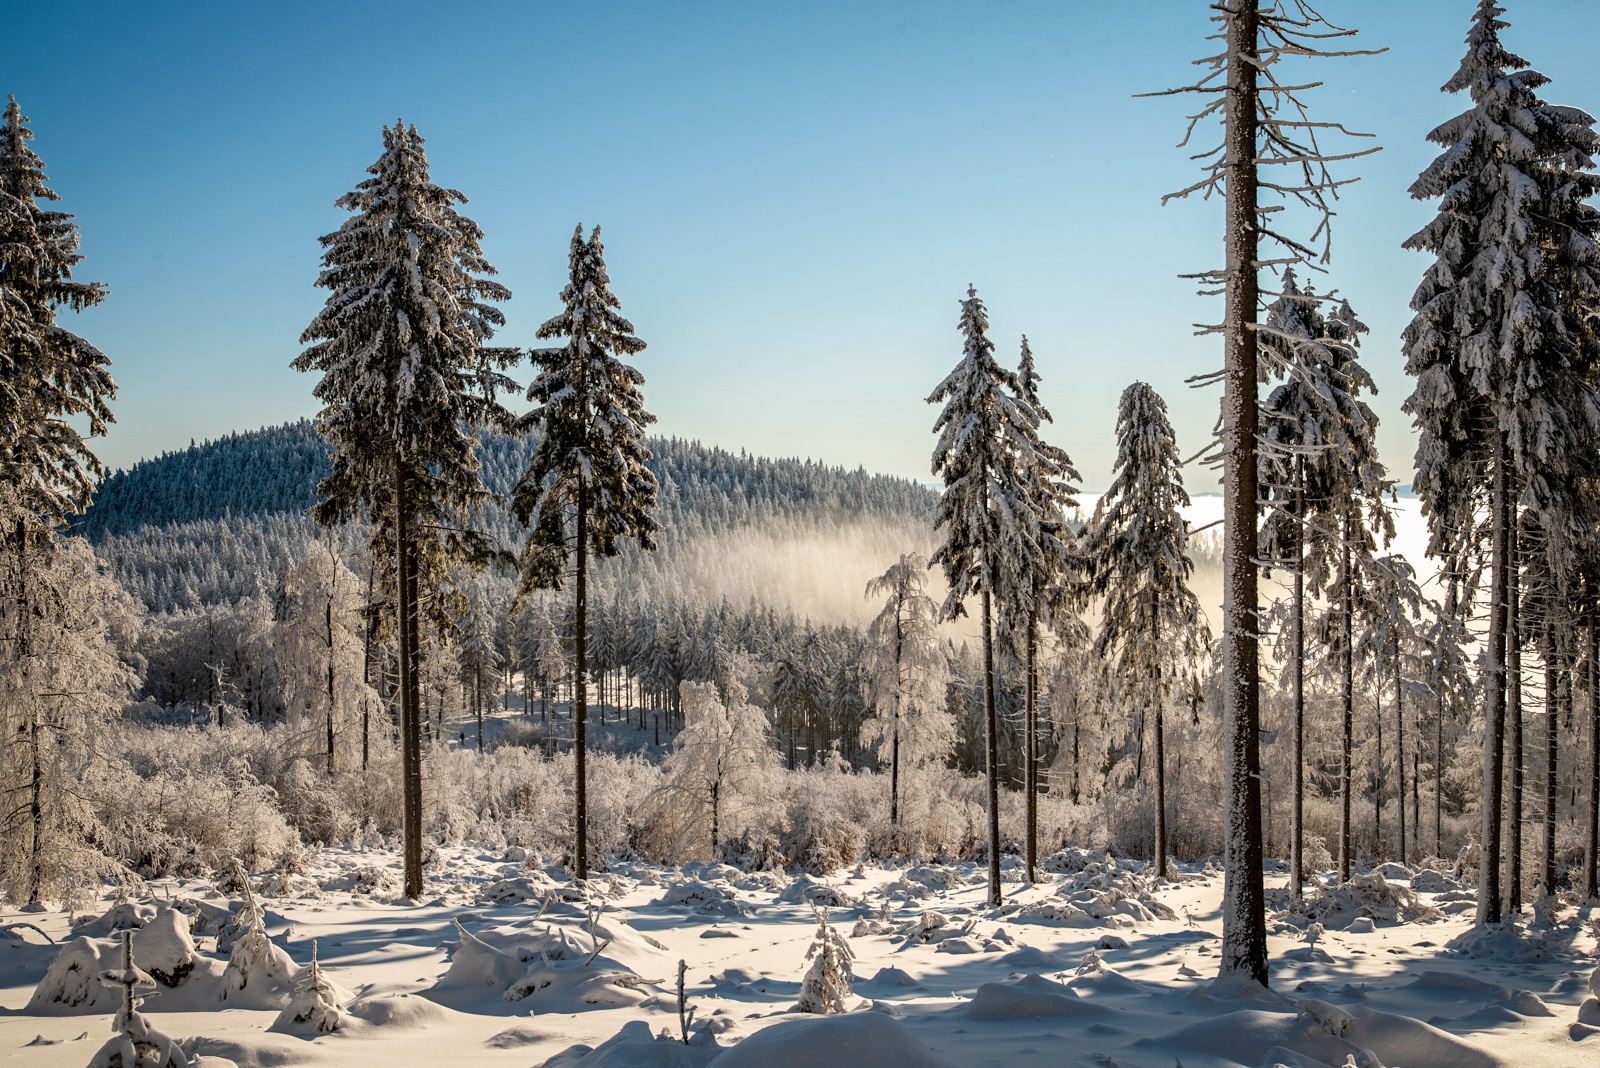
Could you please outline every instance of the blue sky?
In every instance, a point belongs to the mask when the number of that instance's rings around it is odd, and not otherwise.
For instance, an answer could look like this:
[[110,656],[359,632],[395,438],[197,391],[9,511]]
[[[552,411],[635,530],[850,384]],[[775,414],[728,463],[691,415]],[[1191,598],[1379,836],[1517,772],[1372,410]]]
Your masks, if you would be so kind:
[[[1116,396],[1138,378],[1168,397],[1182,448],[1197,451],[1215,420],[1217,393],[1182,384],[1221,360],[1218,341],[1192,337],[1192,323],[1217,318],[1220,304],[1176,276],[1214,266],[1221,246],[1218,202],[1159,203],[1195,173],[1177,143],[1187,101],[1132,98],[1188,79],[1208,31],[1205,2],[544,3],[104,4],[62,1],[10,13],[0,72],[33,122],[36,146],[83,233],[82,278],[108,282],[112,297],[74,325],[111,356],[121,389],[116,426],[98,450],[114,467],[207,437],[314,414],[313,378],[289,370],[300,332],[319,307],[317,238],[343,221],[333,203],[379,154],[381,125],[402,116],[426,137],[435,180],[461,189],[512,298],[499,343],[527,346],[556,305],[573,225],[601,223],[615,290],[649,348],[638,358],[659,431],[765,455],[804,456],[927,480],[933,410],[922,400],[960,355],[956,306],[970,281],[987,303],[1001,357],[1014,360],[1020,334],[1029,335],[1055,421],[1051,437],[1070,452],[1093,490],[1109,480]],[[1473,0],[1325,0],[1321,9],[1387,55],[1302,65],[1328,85],[1311,95],[1318,117],[1374,133],[1384,152],[1344,167],[1363,179],[1341,199],[1330,279],[1373,330],[1363,350],[1380,388],[1381,451],[1400,481],[1409,481],[1412,453],[1398,340],[1424,259],[1398,247],[1431,213],[1404,191],[1435,151],[1423,135],[1466,103],[1437,91],[1458,64]],[[1553,79],[1547,99],[1600,111],[1600,4],[1587,0],[1510,0],[1505,42]],[[1215,475],[1194,470],[1190,489],[1212,490]]]

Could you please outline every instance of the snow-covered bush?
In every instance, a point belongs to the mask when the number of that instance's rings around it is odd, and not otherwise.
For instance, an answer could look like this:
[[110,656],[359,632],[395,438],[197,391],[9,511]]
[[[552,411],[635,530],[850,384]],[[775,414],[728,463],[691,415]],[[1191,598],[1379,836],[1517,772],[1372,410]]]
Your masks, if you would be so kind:
[[190,1060],[172,1040],[149,1024],[137,1010],[145,993],[157,987],[152,977],[136,965],[130,932],[124,931],[121,937],[121,967],[103,971],[97,979],[107,988],[120,991],[120,1005],[113,1019],[113,1036],[91,1059],[87,1068],[189,1068]]
[[248,877],[243,877],[244,898],[231,925],[233,934],[229,960],[222,978],[221,999],[239,1004],[249,1003],[257,1007],[277,1006],[293,989],[296,970],[292,960],[285,951],[272,942],[265,929],[265,914],[249,885]]
[[841,1013],[846,1011],[846,999],[851,995],[853,953],[841,932],[829,924],[827,910],[819,908],[816,912],[819,926],[816,937],[806,956],[811,963],[802,981],[800,993],[794,1011],[815,1014]]
[[331,1033],[339,1029],[347,1018],[344,1008],[351,996],[330,979],[321,968],[316,956],[316,944],[314,940],[312,961],[293,977],[294,994],[288,1005],[284,1007],[269,1030],[277,1032],[314,1037],[318,1034]]

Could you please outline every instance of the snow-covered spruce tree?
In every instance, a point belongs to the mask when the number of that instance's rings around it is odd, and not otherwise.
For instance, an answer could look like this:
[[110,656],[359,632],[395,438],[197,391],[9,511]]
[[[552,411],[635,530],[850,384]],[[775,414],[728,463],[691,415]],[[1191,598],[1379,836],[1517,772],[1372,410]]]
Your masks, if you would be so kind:
[[862,730],[862,742],[877,746],[880,763],[887,761],[890,772],[889,810],[890,850],[900,850],[900,784],[902,764],[912,768],[947,757],[954,745],[954,725],[944,704],[950,670],[943,646],[936,632],[938,606],[923,590],[928,561],[918,554],[906,554],[866,586],[866,597],[887,596],[883,608],[869,625],[863,661],[863,696],[874,712]]
[[751,803],[759,801],[777,756],[770,743],[770,728],[765,713],[751,702],[744,684],[730,678],[720,695],[714,682],[681,682],[684,724],[665,760],[660,812],[672,822],[671,849],[676,855],[688,841],[705,833],[709,859],[718,860],[729,814],[741,815]]
[[1101,497],[1083,536],[1091,593],[1102,602],[1096,650],[1127,692],[1153,711],[1155,806],[1154,860],[1159,878],[1167,876],[1164,708],[1171,692],[1202,657],[1211,638],[1197,599],[1187,586],[1194,567],[1185,550],[1187,530],[1180,510],[1190,504],[1181,476],[1181,460],[1163,399],[1146,383],[1134,382],[1121,395],[1116,426],[1117,450],[1111,485]]
[[[6,839],[0,862],[5,892],[20,904],[69,889],[90,873],[74,817],[52,809],[58,803],[73,809],[69,778],[50,784],[51,775],[65,772],[54,756],[65,734],[81,745],[125,691],[126,677],[94,654],[80,672],[49,658],[77,644],[98,651],[106,625],[91,626],[87,635],[67,632],[69,603],[108,592],[90,560],[91,589],[71,592],[60,587],[61,573],[83,571],[83,551],[58,545],[57,533],[66,518],[85,509],[103,468],[83,439],[104,433],[112,419],[108,403],[117,394],[104,353],[56,321],[59,310],[77,312],[103,302],[107,291],[102,284],[73,281],[80,235],[71,215],[46,207],[60,196],[50,188],[26,118],[12,96],[0,122],[0,603],[0,729],[7,741],[0,759],[0,827]],[[76,701],[62,683],[88,685],[88,699]]]
[[333,449],[332,471],[319,485],[323,499],[312,512],[320,522],[335,524],[364,513],[372,521],[375,551],[387,546],[396,574],[405,856],[404,893],[416,898],[422,891],[421,851],[422,805],[419,601],[424,581],[436,586],[450,558],[477,556],[486,550],[485,540],[462,524],[486,497],[475,452],[474,428],[510,429],[512,418],[496,397],[514,384],[498,371],[514,360],[515,351],[485,347],[504,315],[490,303],[510,298],[509,290],[487,278],[495,272],[481,251],[482,230],[454,209],[466,197],[431,181],[424,143],[414,128],[399,122],[383,131],[384,151],[363,182],[335,203],[353,214],[337,231],[320,238],[324,251],[318,286],[331,292],[326,304],[300,338],[308,346],[292,363],[296,370],[322,373],[313,393],[323,405],[316,424]]
[[360,635],[363,603],[359,581],[345,563],[332,536],[320,538],[286,572],[277,602],[270,646],[284,687],[284,699],[291,716],[302,719],[320,740],[329,774],[340,770],[337,755],[341,744],[350,751],[355,738],[345,732],[358,716],[378,702],[377,694],[366,682],[363,663],[364,644]]
[[829,923],[827,910],[815,909],[819,926],[815,940],[805,955],[811,963],[803,979],[799,996],[794,1012],[818,1014],[843,1013],[847,1010],[846,998],[850,998],[853,978],[851,964],[853,953],[843,934]]
[[317,943],[313,941],[312,961],[296,973],[293,980],[294,994],[288,1005],[283,1008],[269,1030],[312,1037],[337,1031],[346,1019],[344,1006],[349,997],[348,993],[330,979],[320,965],[317,958]]
[[1491,0],[1480,0],[1467,36],[1467,52],[1444,92],[1468,91],[1473,106],[1427,135],[1444,149],[1410,188],[1413,198],[1440,200],[1440,214],[1403,244],[1435,256],[1411,301],[1416,315],[1403,334],[1407,371],[1417,382],[1405,405],[1419,431],[1415,485],[1429,516],[1432,551],[1443,555],[1466,547],[1476,512],[1484,506],[1492,520],[1487,647],[1483,662],[1484,779],[1478,921],[1489,924],[1502,920],[1502,827],[1510,572],[1514,553],[1512,512],[1520,500],[1536,510],[1552,544],[1580,536],[1587,517],[1577,495],[1595,459],[1594,337],[1582,319],[1597,302],[1595,214],[1584,202],[1595,193],[1593,119],[1576,109],[1549,105],[1536,95],[1547,79],[1500,44],[1503,9]]
[[[1039,704],[1039,629],[1042,624],[1068,644],[1084,641],[1086,630],[1077,611],[1081,593],[1083,562],[1077,550],[1077,537],[1067,524],[1068,511],[1077,512],[1076,488],[1069,483],[1082,480],[1065,451],[1040,439],[1035,444],[1036,465],[1024,470],[1023,491],[1028,494],[1039,524],[1038,550],[1015,592],[1020,603],[1008,617],[1020,617],[1020,625],[1007,628],[1013,632],[1019,631],[1025,686],[1024,714],[1025,870],[1030,883],[1036,879],[1038,828]],[[1053,420],[1038,396],[1039,377],[1027,336],[1023,336],[1017,377],[1021,400],[1032,407],[1041,424]]]
[[1223,335],[1223,370],[1200,379],[1222,381],[1224,387],[1219,432],[1224,500],[1222,675],[1226,778],[1223,939],[1218,978],[1231,987],[1239,981],[1268,984],[1264,903],[1259,734],[1257,472],[1259,271],[1268,261],[1262,258],[1261,240],[1276,242],[1290,261],[1309,260],[1318,252],[1269,224],[1261,193],[1307,208],[1315,220],[1312,241],[1323,240],[1320,259],[1328,259],[1329,200],[1341,183],[1329,171],[1330,162],[1364,154],[1359,151],[1327,155],[1318,136],[1344,127],[1311,119],[1300,95],[1308,86],[1278,79],[1277,68],[1285,57],[1324,57],[1362,53],[1329,50],[1330,43],[1355,34],[1327,23],[1308,0],[1262,6],[1260,0],[1222,0],[1214,6],[1222,50],[1199,62],[1210,71],[1196,83],[1170,92],[1200,94],[1206,102],[1190,119],[1185,146],[1201,122],[1220,118],[1223,132],[1219,145],[1193,157],[1205,161],[1203,178],[1163,201],[1196,193],[1220,194],[1225,204],[1225,266],[1202,274],[1203,281],[1225,296],[1224,318],[1210,331]]
[[1258,486],[1267,509],[1261,532],[1261,558],[1289,572],[1292,581],[1285,628],[1280,633],[1280,657],[1287,665],[1294,726],[1294,752],[1292,775],[1290,887],[1297,895],[1304,880],[1303,845],[1306,578],[1315,575],[1310,592],[1317,593],[1331,573],[1330,554],[1337,552],[1344,508],[1354,484],[1370,499],[1381,492],[1383,470],[1378,460],[1375,438],[1377,418],[1359,394],[1376,391],[1372,380],[1355,356],[1360,336],[1367,332],[1346,301],[1325,316],[1321,300],[1309,286],[1302,291],[1291,268],[1285,269],[1281,296],[1269,307],[1260,342],[1265,365],[1284,381],[1271,392],[1260,416],[1258,452]]
[[[104,353],[55,321],[58,310],[80,311],[103,302],[108,290],[100,283],[73,281],[72,270],[80,261],[79,234],[70,214],[47,209],[42,203],[60,199],[47,183],[43,162],[29,144],[34,135],[13,96],[9,97],[0,128],[0,481],[6,551],[23,557],[22,573],[32,544],[68,517],[85,509],[103,467],[84,441],[83,426],[91,436],[104,434],[112,417],[107,403],[117,395]],[[12,594],[27,599],[26,588]]]
[[149,991],[158,989],[155,979],[135,964],[132,947],[132,931],[124,930],[121,934],[122,959],[120,968],[104,971],[97,977],[104,986],[123,990],[122,1002],[112,1021],[113,1035],[91,1059],[87,1068],[189,1068],[190,1062],[187,1056],[173,1040],[152,1026],[137,1009]]
[[266,915],[250,884],[249,877],[236,860],[235,879],[241,885],[243,900],[229,926],[235,933],[227,967],[222,976],[220,1000],[239,1002],[254,998],[259,1005],[263,993],[270,998],[292,990],[297,969],[288,954],[271,940],[265,928]]
[[531,529],[523,558],[523,589],[561,588],[569,565],[573,567],[575,617],[573,667],[573,715],[575,731],[574,873],[579,880],[589,876],[586,764],[587,664],[586,655],[589,553],[600,559],[618,554],[621,539],[632,538],[646,551],[655,548],[657,481],[647,464],[650,455],[643,434],[655,418],[645,410],[641,388],[645,377],[622,359],[645,349],[611,290],[598,226],[585,241],[580,223],[574,233],[569,252],[569,282],[560,295],[564,310],[543,324],[536,334],[541,339],[567,338],[565,346],[530,351],[540,371],[528,389],[528,399],[538,405],[518,423],[521,433],[537,428],[543,433],[527,468],[512,491],[511,512]]
[[[929,564],[942,566],[950,589],[940,613],[947,620],[965,615],[965,599],[976,594],[981,602],[985,751],[987,781],[989,904],[1000,904],[998,727],[995,707],[994,604],[1031,576],[1039,556],[1039,522],[1034,497],[1026,492],[1029,474],[1040,462],[1037,447],[1038,414],[1023,400],[1017,376],[997,363],[987,332],[987,312],[971,286],[957,325],[964,339],[962,358],[928,398],[928,403],[944,405],[933,427],[938,437],[932,457],[932,471],[944,480],[935,526],[944,536]],[[1015,601],[1000,600],[1001,608]]]

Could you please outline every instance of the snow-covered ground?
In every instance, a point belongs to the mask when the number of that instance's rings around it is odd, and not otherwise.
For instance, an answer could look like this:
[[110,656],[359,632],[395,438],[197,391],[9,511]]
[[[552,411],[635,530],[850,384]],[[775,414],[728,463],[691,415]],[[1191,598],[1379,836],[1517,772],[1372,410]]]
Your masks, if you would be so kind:
[[[302,966],[316,954],[345,1009],[334,1034],[291,1021],[289,983],[270,968],[254,974],[243,990],[215,945],[236,940],[226,916],[240,904],[203,880],[160,884],[72,934],[67,914],[0,912],[0,923],[33,923],[58,942],[92,936],[64,953],[25,927],[0,937],[0,1064],[82,1068],[110,1034],[113,1000],[92,973],[115,965],[117,921],[145,924],[133,942],[141,967],[182,981],[146,1002],[146,1018],[209,1068],[308,1065],[688,1066],[693,1064],[893,1068],[897,1065],[1340,1066],[1467,1068],[1474,1065],[1565,1066],[1600,1063],[1600,1006],[1590,1002],[1599,930],[1567,912],[1552,927],[1455,941],[1471,931],[1472,893],[1446,876],[1387,866],[1360,888],[1330,892],[1316,905],[1273,920],[1271,1000],[1233,1000],[1208,989],[1216,971],[1221,873],[1188,867],[1177,881],[1154,885],[1136,864],[1075,851],[1053,856],[1039,885],[1024,886],[1010,866],[1002,908],[985,907],[981,869],[968,865],[857,869],[826,877],[619,862],[580,892],[558,871],[467,848],[443,848],[429,867],[426,903],[397,902],[398,856],[375,844],[317,853],[302,875],[257,878],[272,940]],[[846,1017],[795,1017],[818,905],[848,938],[856,977]],[[655,1037],[680,1034],[675,980],[683,959],[696,1045]]]

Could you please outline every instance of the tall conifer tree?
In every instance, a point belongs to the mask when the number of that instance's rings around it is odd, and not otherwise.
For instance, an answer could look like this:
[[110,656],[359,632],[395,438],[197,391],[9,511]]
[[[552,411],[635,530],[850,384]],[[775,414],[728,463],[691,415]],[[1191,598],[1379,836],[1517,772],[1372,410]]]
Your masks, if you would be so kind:
[[307,347],[292,363],[297,370],[322,372],[313,394],[323,403],[316,425],[333,448],[332,470],[319,487],[324,498],[312,511],[319,521],[333,524],[364,513],[373,520],[375,547],[387,546],[396,569],[405,856],[404,891],[413,898],[421,894],[421,727],[418,608],[422,581],[438,582],[450,557],[482,555],[485,539],[463,528],[462,520],[486,498],[473,436],[475,428],[509,429],[512,417],[496,397],[513,384],[500,373],[516,353],[485,346],[504,317],[492,303],[510,298],[509,290],[487,278],[495,273],[481,251],[482,229],[454,209],[466,197],[431,181],[424,143],[414,128],[399,122],[383,131],[384,152],[355,190],[335,202],[353,215],[338,230],[319,239],[325,249],[317,285],[331,292],[325,306],[301,336]]
[[1194,567],[1186,552],[1187,528],[1180,510],[1190,504],[1180,472],[1181,460],[1163,399],[1146,383],[1134,382],[1121,395],[1117,425],[1117,453],[1111,485],[1100,500],[1084,535],[1092,593],[1103,599],[1097,650],[1117,677],[1153,711],[1155,794],[1155,862],[1158,877],[1167,876],[1164,708],[1170,692],[1181,685],[1183,672],[1198,660],[1211,639],[1197,599],[1187,586]]
[[622,360],[645,349],[610,288],[598,226],[585,241],[580,224],[573,234],[569,255],[569,282],[560,295],[564,310],[539,327],[540,339],[567,338],[564,347],[534,350],[530,355],[541,371],[528,389],[528,399],[538,405],[519,424],[523,431],[539,429],[543,434],[512,496],[512,512],[531,529],[523,560],[525,589],[562,587],[569,563],[573,568],[575,603],[573,678],[576,777],[573,856],[575,877],[585,880],[589,872],[586,761],[588,571],[590,551],[598,558],[617,555],[622,538],[632,538],[645,550],[654,549],[657,480],[647,465],[650,455],[643,433],[655,418],[643,409],[643,374]]
[[1577,109],[1550,105],[1536,95],[1549,80],[1500,43],[1504,10],[1492,0],[1480,0],[1467,36],[1467,52],[1444,92],[1468,91],[1473,107],[1429,132],[1428,139],[1444,149],[1410,188],[1413,198],[1439,200],[1439,214],[1404,245],[1436,256],[1411,301],[1416,315],[1403,334],[1407,371],[1417,383],[1405,406],[1420,431],[1415,485],[1429,515],[1432,552],[1457,553],[1472,547],[1476,511],[1485,505],[1491,520],[1489,620],[1484,671],[1484,779],[1478,921],[1491,924],[1503,918],[1501,871],[1508,655],[1516,655],[1510,607],[1517,507],[1537,508],[1541,527],[1553,546],[1579,536],[1590,520],[1578,494],[1594,464],[1597,409],[1591,384],[1595,337],[1583,319],[1598,297],[1594,212],[1584,202],[1598,187],[1591,171],[1596,144],[1592,118]]
[[987,338],[988,314],[974,288],[970,287],[957,326],[964,339],[962,359],[927,399],[943,407],[933,427],[937,437],[931,468],[944,482],[935,524],[944,537],[929,563],[943,568],[950,588],[940,614],[947,620],[965,615],[965,599],[976,594],[981,601],[985,751],[987,780],[989,903],[1000,904],[998,796],[998,728],[995,701],[994,615],[996,602],[1027,580],[1039,555],[1039,521],[1033,498],[1024,491],[1030,472],[1040,461],[1037,445],[1038,415],[1024,399],[1018,377],[995,361],[993,343]]

